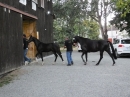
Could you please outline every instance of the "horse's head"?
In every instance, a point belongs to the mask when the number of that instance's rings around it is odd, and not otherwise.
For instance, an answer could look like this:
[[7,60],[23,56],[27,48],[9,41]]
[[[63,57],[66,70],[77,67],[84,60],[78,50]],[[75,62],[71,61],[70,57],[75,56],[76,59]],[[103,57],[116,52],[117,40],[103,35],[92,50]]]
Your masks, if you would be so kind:
[[33,36],[31,34],[28,40],[28,44],[29,43],[33,41]]
[[74,38],[73,36],[73,43],[75,43],[79,42],[79,36],[75,36]]

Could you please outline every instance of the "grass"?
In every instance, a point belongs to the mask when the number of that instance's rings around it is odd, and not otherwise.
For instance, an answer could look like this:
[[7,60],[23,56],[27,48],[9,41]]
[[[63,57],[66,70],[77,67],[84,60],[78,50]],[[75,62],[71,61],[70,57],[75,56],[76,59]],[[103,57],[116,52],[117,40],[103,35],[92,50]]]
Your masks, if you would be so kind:
[[12,77],[3,77],[5,78],[1,78],[0,81],[0,87],[1,87],[8,84],[12,81]]
[[12,81],[17,75],[17,71],[19,70],[15,70],[13,71],[3,75],[0,79],[0,87],[4,87],[3,86],[8,84],[11,82],[12,82]]

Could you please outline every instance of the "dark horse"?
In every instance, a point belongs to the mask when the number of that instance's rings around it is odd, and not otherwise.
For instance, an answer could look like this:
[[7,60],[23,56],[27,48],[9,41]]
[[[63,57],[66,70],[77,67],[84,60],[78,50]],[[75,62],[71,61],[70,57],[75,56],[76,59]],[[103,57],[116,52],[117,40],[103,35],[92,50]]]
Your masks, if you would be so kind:
[[33,42],[34,42],[35,45],[37,50],[36,59],[38,54],[39,55],[40,54],[42,61],[42,66],[43,64],[43,56],[42,52],[48,52],[52,51],[55,56],[55,58],[54,62],[56,62],[58,55],[59,55],[62,60],[63,61],[64,61],[62,57],[59,45],[55,43],[46,43],[40,42],[37,38],[30,36],[30,39],[29,37],[28,43]]
[[[114,48],[111,42],[103,40],[92,40],[87,38],[79,37],[81,36],[76,36],[73,38],[73,42],[75,43],[79,42],[81,46],[81,48],[83,52],[81,56],[82,59],[86,66],[87,60],[87,53],[90,52],[95,52],[100,51],[100,58],[97,64],[95,65],[99,65],[100,62],[103,57],[103,52],[105,51],[109,54],[113,61],[113,67],[115,63],[114,59],[117,59],[114,49]],[[85,63],[85,60],[83,58],[83,56],[85,53],[86,61]],[[111,53],[110,48],[111,46],[112,54]],[[109,46],[110,44],[110,47]]]

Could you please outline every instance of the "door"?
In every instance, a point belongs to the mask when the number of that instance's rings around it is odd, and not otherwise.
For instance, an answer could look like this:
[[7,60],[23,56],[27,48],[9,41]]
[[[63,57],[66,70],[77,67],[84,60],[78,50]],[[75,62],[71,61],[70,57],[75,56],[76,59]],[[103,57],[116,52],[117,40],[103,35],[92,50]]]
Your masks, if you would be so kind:
[[[37,36],[36,27],[36,21],[34,20],[23,20],[23,33],[27,35],[26,36],[28,39],[30,36],[31,35],[35,37],[39,37]],[[36,48],[34,43],[32,41],[30,44],[29,42],[27,55],[29,58],[35,58],[36,52]]]

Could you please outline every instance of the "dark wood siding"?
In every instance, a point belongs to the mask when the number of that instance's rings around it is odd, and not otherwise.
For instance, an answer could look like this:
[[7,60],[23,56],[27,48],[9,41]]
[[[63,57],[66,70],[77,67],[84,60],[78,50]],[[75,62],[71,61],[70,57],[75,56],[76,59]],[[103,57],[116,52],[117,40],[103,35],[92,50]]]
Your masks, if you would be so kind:
[[21,66],[23,63],[23,57],[22,40],[22,28],[21,23],[22,25],[22,20],[20,16],[21,15],[15,12],[11,11],[10,10],[10,14],[8,9],[7,8],[5,12],[3,7],[0,7],[0,11],[1,15],[0,20],[0,42],[1,40],[0,47],[1,52],[0,57],[0,74],[4,73],[17,68]]

